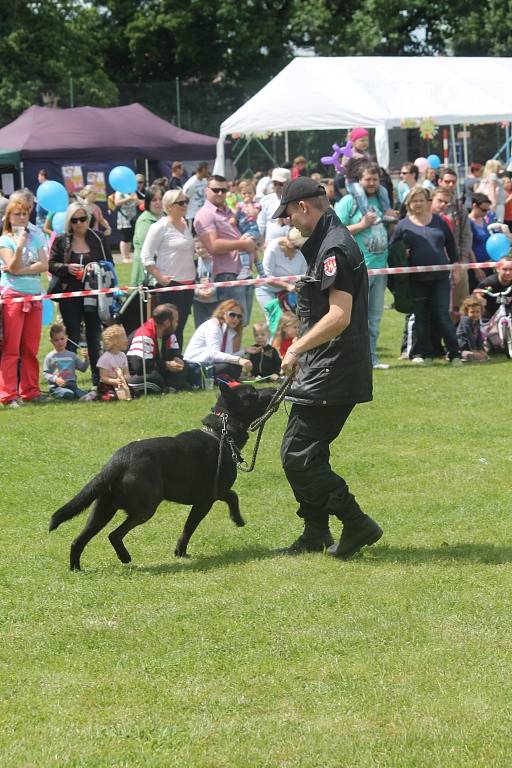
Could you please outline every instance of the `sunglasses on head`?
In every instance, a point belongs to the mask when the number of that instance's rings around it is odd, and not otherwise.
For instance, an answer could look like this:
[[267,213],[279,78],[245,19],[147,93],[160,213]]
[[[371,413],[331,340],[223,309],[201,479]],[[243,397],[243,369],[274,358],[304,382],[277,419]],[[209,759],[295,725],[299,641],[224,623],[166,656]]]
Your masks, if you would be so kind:
[[210,189],[213,193],[218,194],[220,194],[227,193],[228,189],[226,188],[218,188],[210,187]]
[[83,223],[87,221],[87,216],[83,216],[79,217],[74,217],[70,219],[70,220],[72,224]]
[[242,319],[243,315],[234,311],[228,311],[227,314],[228,317],[232,319]]
[[178,205],[182,207],[186,206],[188,204],[188,200],[178,200],[180,201],[175,201],[174,205]]

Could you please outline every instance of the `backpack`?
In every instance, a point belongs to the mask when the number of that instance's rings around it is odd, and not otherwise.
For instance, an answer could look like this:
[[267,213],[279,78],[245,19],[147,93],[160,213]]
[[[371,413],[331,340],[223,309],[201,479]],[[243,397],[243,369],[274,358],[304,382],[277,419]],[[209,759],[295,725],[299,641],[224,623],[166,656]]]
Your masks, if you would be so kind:
[[[388,275],[388,288],[392,292],[394,299],[393,307],[397,311],[404,314],[410,314],[414,312],[413,303],[410,291],[410,274],[395,274],[393,275]],[[396,267],[405,267],[409,266],[406,252],[407,248],[406,244],[402,241],[397,241],[390,246],[388,253],[388,266],[393,268]]]
[[[91,262],[88,266],[84,283],[84,290],[93,290],[116,287],[118,284],[117,278],[114,267],[110,262],[104,261],[98,262]],[[112,324],[115,314],[119,309],[118,305],[119,299],[113,294],[100,294],[97,296],[86,296],[84,299],[84,311],[97,309],[100,320],[104,325],[108,325]]]

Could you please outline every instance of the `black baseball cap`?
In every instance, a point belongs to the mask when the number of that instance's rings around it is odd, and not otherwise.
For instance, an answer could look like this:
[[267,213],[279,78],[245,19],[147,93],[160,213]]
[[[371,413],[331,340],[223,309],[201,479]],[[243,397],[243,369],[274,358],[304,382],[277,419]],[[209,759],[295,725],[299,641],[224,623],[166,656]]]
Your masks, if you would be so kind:
[[305,177],[299,177],[285,183],[282,190],[280,205],[274,213],[272,219],[281,218],[285,217],[288,203],[315,197],[326,196],[326,189],[320,184],[312,179]]

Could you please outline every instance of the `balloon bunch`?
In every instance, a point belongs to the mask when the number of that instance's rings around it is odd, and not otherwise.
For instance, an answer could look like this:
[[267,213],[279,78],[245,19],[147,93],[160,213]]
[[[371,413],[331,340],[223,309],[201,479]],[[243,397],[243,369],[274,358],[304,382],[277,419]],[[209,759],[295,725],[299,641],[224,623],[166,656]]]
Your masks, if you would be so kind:
[[414,162],[414,164],[418,169],[420,173],[424,173],[427,168],[429,167],[435,170],[439,169],[441,165],[441,161],[439,157],[435,154],[431,154],[426,158],[422,157],[418,157]]
[[329,156],[323,156],[321,159],[321,163],[327,166],[329,165],[333,165],[338,174],[344,174],[344,168],[339,159],[343,156],[349,159],[352,155],[352,142],[349,140],[342,148],[337,144],[332,144],[333,154]]
[[[42,183],[38,188],[36,194],[37,200],[41,208],[53,215],[52,220],[52,229],[57,234],[63,234],[68,203],[68,192],[62,184],[56,181],[49,180]],[[117,166],[110,171],[109,178],[109,183],[114,190],[126,194],[131,194],[135,192],[137,188],[137,182],[135,174],[129,167],[123,166]]]

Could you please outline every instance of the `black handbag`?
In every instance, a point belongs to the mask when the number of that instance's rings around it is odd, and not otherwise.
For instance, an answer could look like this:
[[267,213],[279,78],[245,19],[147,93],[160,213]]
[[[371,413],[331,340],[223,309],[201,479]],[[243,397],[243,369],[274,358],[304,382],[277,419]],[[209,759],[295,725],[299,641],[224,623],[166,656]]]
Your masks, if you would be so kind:
[[[52,275],[46,293],[48,295],[61,293],[65,291],[65,288],[61,285],[60,278],[56,275]],[[58,301],[60,299],[51,299],[54,301]]]

